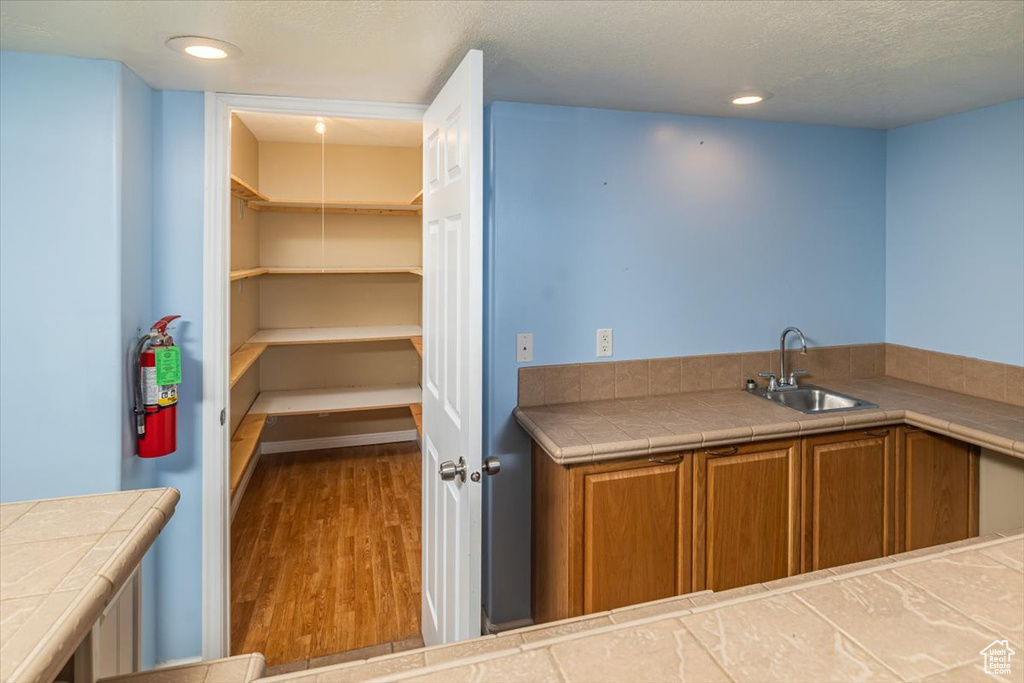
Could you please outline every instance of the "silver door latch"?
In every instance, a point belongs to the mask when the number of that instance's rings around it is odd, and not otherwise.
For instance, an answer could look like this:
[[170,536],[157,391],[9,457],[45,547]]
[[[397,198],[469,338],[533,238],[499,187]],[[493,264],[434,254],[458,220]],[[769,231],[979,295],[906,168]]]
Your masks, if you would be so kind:
[[[458,476],[462,482],[465,482],[467,466],[464,457],[460,457],[458,463],[449,460],[441,463],[439,469],[439,474],[442,480],[447,481],[452,481]],[[482,466],[483,472],[489,475],[495,475],[499,473],[501,468],[499,458],[492,456],[484,459]],[[474,472],[469,477],[474,482],[479,482],[481,479],[481,472]]]

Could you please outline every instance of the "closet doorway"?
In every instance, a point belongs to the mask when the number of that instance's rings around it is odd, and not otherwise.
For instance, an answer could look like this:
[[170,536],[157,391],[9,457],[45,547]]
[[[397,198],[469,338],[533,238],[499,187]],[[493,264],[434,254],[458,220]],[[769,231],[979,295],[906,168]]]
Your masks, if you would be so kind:
[[[284,552],[274,539],[297,540],[299,525],[326,510],[321,529],[339,521],[336,508],[355,503],[355,478],[367,470],[366,500],[397,506],[364,526],[399,526],[403,534],[383,534],[381,567],[396,567],[417,541],[405,534],[419,490],[419,622],[426,646],[480,636],[482,482],[499,468],[482,464],[483,218],[483,133],[482,52],[470,50],[428,106],[207,93],[203,286],[203,657],[228,655],[236,625],[270,623],[267,651],[280,639],[295,641],[310,653],[348,646],[363,632],[383,639],[415,619],[403,598],[386,586],[405,585],[415,601],[415,582],[398,571],[391,585],[364,560],[349,577],[358,604],[401,604],[387,619],[338,616],[345,644],[331,645],[308,624],[329,613],[350,615],[348,603],[323,597],[346,572],[327,563],[348,564],[343,551],[315,555],[306,541]],[[311,591],[315,598],[288,606],[278,616],[256,607],[256,583],[274,592],[282,581],[312,586],[311,574],[324,577]],[[241,572],[248,605],[232,609],[233,552],[252,554],[251,570],[279,552],[286,568],[259,582],[248,570]],[[402,123],[419,127],[419,149],[393,144],[367,144],[357,136],[401,137]],[[401,457],[420,458],[419,483],[408,481]],[[323,459],[339,447],[350,460],[347,467],[329,468]],[[271,521],[251,521],[276,503],[291,511]],[[231,517],[254,532],[233,543]],[[401,496],[386,494],[385,478],[410,496],[403,513]],[[295,479],[314,486],[291,485],[288,474],[303,465],[310,475]],[[299,136],[317,135],[313,142],[286,139],[294,123]],[[330,131],[347,129],[354,138],[335,142]],[[405,153],[420,160],[416,168],[399,160]],[[317,486],[316,477],[337,477],[342,481]],[[369,462],[387,463],[386,477]],[[418,190],[407,180],[419,171]],[[336,538],[355,538],[355,532],[341,531]]]
[[323,662],[349,651],[420,639],[421,467],[422,259],[422,122],[235,111],[231,121],[230,419],[231,583],[231,653],[263,652],[270,667],[304,661]]

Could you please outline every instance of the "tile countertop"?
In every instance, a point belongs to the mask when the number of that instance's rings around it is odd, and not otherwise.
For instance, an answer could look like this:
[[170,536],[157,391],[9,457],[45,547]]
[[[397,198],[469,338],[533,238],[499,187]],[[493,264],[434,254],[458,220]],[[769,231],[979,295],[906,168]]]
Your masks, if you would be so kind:
[[176,490],[167,488],[0,504],[0,681],[52,680],[140,562],[174,511],[180,495]]
[[[1017,533],[977,538],[715,593],[704,592],[450,644],[261,679],[267,683],[341,683],[347,681],[820,681],[829,680],[1024,681],[1024,570],[1024,534]],[[987,675],[980,652],[999,639],[1015,652],[1008,675]]]
[[624,399],[515,408],[514,418],[558,464],[568,464],[605,460],[859,428],[906,423],[1019,458],[1024,458],[1024,408],[892,378],[880,377],[869,379],[824,381],[821,386],[878,404],[879,408],[810,415],[777,405],[741,389],[705,391]]

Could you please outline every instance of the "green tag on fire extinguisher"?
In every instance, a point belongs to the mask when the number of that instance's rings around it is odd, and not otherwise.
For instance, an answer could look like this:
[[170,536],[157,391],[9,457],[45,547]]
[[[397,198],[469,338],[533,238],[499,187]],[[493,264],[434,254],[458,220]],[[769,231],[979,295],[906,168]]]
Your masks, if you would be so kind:
[[181,363],[180,348],[176,346],[171,346],[167,347],[155,347],[156,384],[161,386],[170,385],[175,385],[181,383]]

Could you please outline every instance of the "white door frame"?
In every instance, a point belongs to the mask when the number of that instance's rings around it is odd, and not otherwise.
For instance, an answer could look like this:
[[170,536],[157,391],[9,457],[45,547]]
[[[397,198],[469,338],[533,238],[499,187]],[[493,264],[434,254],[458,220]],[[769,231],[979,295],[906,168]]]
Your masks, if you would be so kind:
[[334,117],[422,121],[426,105],[214,93],[205,94],[205,171],[204,194],[202,447],[202,654],[204,660],[228,656],[230,644],[230,498],[227,486],[231,436],[227,424],[230,413],[229,354],[230,188],[230,115],[233,110]]

